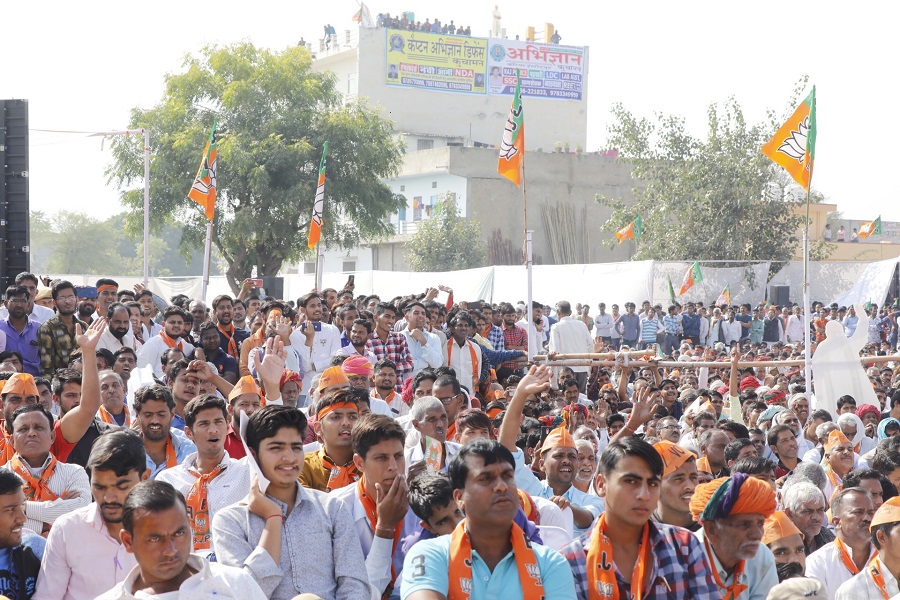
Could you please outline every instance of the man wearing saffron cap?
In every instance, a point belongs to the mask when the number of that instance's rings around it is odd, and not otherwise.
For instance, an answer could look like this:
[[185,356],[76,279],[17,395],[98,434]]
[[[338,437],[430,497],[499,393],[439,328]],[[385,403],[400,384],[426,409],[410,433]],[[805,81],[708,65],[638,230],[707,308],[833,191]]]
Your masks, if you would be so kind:
[[778,583],[775,561],[771,551],[762,544],[765,520],[776,510],[775,491],[767,483],[743,473],[736,473],[728,477],[720,478],[698,486],[690,503],[691,514],[702,524],[702,530],[696,534],[703,544],[713,572],[713,577],[723,598],[731,600],[765,600],[771,588]]
[[670,443],[668,465],[651,445],[635,437],[626,437],[612,442],[601,455],[599,469],[595,484],[606,501],[605,511],[593,528],[561,550],[573,571],[578,600],[593,600],[599,598],[640,598],[646,600],[674,600],[682,598],[709,600],[723,598],[716,586],[702,544],[691,533],[681,528],[655,522],[650,516],[660,497],[660,481],[667,468],[672,469],[690,453]]
[[552,371],[548,366],[533,367],[517,386],[500,427],[499,440],[502,445],[512,452],[516,460],[516,485],[531,495],[549,499],[563,509],[571,508],[574,519],[574,531],[579,535],[587,531],[603,510],[603,500],[579,490],[573,486],[578,464],[578,455],[574,439],[568,430],[566,421],[549,434],[540,448],[541,457],[540,468],[545,472],[545,480],[539,482],[524,459],[524,453],[515,445],[526,397],[549,390]]
[[891,598],[900,593],[897,577],[900,572],[900,529],[896,528],[900,520],[900,497],[894,497],[885,502],[876,512],[870,525],[872,543],[878,551],[878,555],[874,557],[862,571],[840,586],[835,595],[835,600],[850,600],[869,599],[878,600]]
[[[778,569],[787,564],[797,565],[795,572],[803,573],[806,565],[806,555],[803,534],[784,512],[776,511],[766,519],[762,541],[772,552]],[[783,580],[783,576],[779,575],[779,580]]]
[[345,360],[341,365],[341,369],[346,376],[350,387],[364,390],[371,395],[369,402],[371,413],[389,416],[393,416],[391,409],[385,401],[371,393],[372,378],[374,371],[372,363],[364,357],[360,356],[351,356]]
[[864,489],[858,487],[844,489],[837,492],[831,502],[832,518],[837,538],[807,557],[806,576],[823,581],[829,599],[833,600],[839,588],[867,566],[879,552],[871,542],[870,528],[874,515],[874,510],[870,493]]
[[853,469],[854,453],[852,442],[839,429],[835,429],[829,435],[824,447],[825,454],[822,464],[826,474],[827,480],[824,492],[826,500],[830,500],[835,491],[841,488],[843,478]]
[[355,483],[361,474],[353,461],[353,449],[351,439],[351,432],[359,417],[358,405],[349,390],[340,389],[334,392],[326,393],[315,407],[316,421],[314,426],[318,437],[322,443],[322,447],[317,452],[305,454],[303,469],[300,474],[300,483],[305,487],[325,492],[329,492]]
[[660,493],[658,505],[652,516],[653,521],[683,528],[696,532],[701,526],[694,520],[690,510],[690,501],[699,481],[697,461],[693,453],[669,441],[660,441],[653,445],[663,460],[664,469],[660,485]]

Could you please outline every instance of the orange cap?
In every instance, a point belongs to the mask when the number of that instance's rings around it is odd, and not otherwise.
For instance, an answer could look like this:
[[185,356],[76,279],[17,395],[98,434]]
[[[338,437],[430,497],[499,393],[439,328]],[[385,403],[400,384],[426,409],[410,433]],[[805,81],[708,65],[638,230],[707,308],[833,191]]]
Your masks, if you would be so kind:
[[849,439],[844,435],[840,429],[836,429],[831,431],[825,444],[824,445],[825,452],[829,453],[838,445],[846,443],[851,443]]
[[795,534],[801,534],[801,538],[803,537],[801,532],[783,511],[776,511],[765,520],[764,531],[762,539],[763,544],[768,545],[773,542]]
[[673,443],[668,441],[662,441],[652,444],[663,460],[664,466],[663,477],[670,475],[688,461],[695,458],[692,452]]
[[331,387],[345,385],[349,385],[349,381],[340,366],[332,366],[325,370],[320,377],[318,388],[320,392]]
[[576,446],[574,439],[568,430],[565,425],[560,425],[549,433],[541,447],[540,452],[543,453],[553,448],[560,447],[566,447],[575,448]]
[[900,496],[896,496],[883,503],[876,512],[871,521],[870,530],[876,526],[889,523],[900,522]]
[[27,373],[16,373],[6,381],[1,393],[4,395],[12,393],[23,396],[38,396],[40,395],[37,389],[33,376]]
[[240,378],[230,393],[227,400],[231,401],[244,394],[254,393],[262,397],[262,394],[260,389],[252,376],[248,375]]

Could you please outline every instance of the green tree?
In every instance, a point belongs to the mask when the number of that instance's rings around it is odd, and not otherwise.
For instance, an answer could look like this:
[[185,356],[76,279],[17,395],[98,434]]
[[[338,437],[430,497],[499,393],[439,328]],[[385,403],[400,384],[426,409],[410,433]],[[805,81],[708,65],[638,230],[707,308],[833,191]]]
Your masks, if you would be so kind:
[[[737,101],[732,96],[721,106],[711,105],[708,110],[708,132],[705,140],[689,135],[681,117],[660,114],[653,120],[635,117],[620,104],[614,106],[609,146],[619,149],[621,158],[632,164],[632,175],[637,184],[632,201],[597,196],[598,202],[614,210],[604,229],[611,233],[641,215],[644,235],[636,240],[634,259],[679,260],[771,260],[775,262],[790,260],[800,241],[796,232],[805,219],[794,211],[806,200],[802,195],[780,192],[793,182],[786,173],[761,154],[760,149],[782,122],[771,112],[768,123],[748,124]],[[605,243],[611,246],[617,241],[612,238]],[[813,201],[821,201],[821,197],[814,194]],[[818,253],[826,254],[828,249],[820,248]],[[773,197],[772,188],[780,190]]]
[[[391,233],[385,217],[399,209],[405,201],[381,181],[397,174],[402,156],[402,144],[392,136],[392,125],[359,100],[345,104],[336,89],[334,75],[313,72],[311,55],[306,49],[297,47],[274,53],[246,42],[230,46],[204,48],[198,56],[186,56],[183,73],[167,76],[163,99],[151,109],[132,109],[130,128],[146,127],[151,133],[151,222],[156,229],[171,218],[185,225],[180,245],[181,252],[202,246],[207,224],[199,206],[185,198],[198,168],[202,148],[215,118],[218,122],[218,190],[213,242],[228,266],[226,273],[234,291],[255,265],[260,276],[277,274],[283,263],[308,255],[307,238],[323,143],[329,141],[323,240],[330,247],[347,247]],[[107,176],[123,190],[122,201],[129,208],[128,225],[132,232],[140,229],[143,217],[143,191],[135,186],[143,182],[143,150],[140,138],[115,138],[113,145],[114,161]]]
[[406,246],[407,261],[414,271],[425,272],[435,272],[485,267],[487,256],[486,244],[482,236],[480,223],[470,218],[461,218],[455,198],[452,194],[441,194],[430,218],[420,221],[416,232]]
[[127,274],[128,266],[121,258],[118,251],[119,247],[127,238],[125,233],[115,227],[110,220],[101,221],[80,212],[60,211],[51,216],[52,229],[56,233],[55,242],[46,261],[47,272],[61,274]]

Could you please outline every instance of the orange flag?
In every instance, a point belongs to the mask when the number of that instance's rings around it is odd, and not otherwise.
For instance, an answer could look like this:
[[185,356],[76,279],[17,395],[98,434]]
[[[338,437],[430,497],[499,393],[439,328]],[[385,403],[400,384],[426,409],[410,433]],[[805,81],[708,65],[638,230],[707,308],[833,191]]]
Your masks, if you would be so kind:
[[215,211],[217,180],[216,172],[217,166],[217,144],[216,135],[217,123],[214,124],[203,153],[203,157],[196,177],[188,194],[188,198],[196,202],[205,208],[205,215],[208,221],[213,220]]
[[319,241],[321,233],[321,228],[323,224],[324,202],[324,190],[326,175],[326,161],[328,146],[328,142],[325,141],[321,160],[313,213],[310,224],[308,236],[308,248],[313,249]]
[[524,119],[519,80],[517,79],[516,90],[509,113],[502,140],[498,165],[498,173],[505,177],[517,185],[521,185],[522,162],[524,157]]
[[795,181],[808,190],[814,163],[816,134],[816,108],[815,85],[812,91],[769,141],[761,149],[762,153],[787,171]]

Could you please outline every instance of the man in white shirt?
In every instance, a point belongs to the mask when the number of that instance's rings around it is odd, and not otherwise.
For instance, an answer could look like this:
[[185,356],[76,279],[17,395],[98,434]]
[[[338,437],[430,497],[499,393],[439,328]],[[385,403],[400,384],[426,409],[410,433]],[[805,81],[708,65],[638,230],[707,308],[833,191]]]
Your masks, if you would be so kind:
[[839,587],[835,596],[836,600],[855,600],[865,598],[892,598],[899,594],[897,576],[900,571],[900,549],[895,544],[892,533],[900,521],[900,497],[894,497],[883,503],[876,512],[870,526],[873,544],[878,551],[878,555],[873,558],[867,567]]
[[549,321],[543,314],[543,306],[534,300],[532,307],[533,323],[527,323],[525,318],[515,323],[526,330],[528,342],[528,356],[530,358],[538,354],[542,354],[544,342],[547,338],[547,331],[549,328]]
[[606,313],[606,304],[601,302],[598,307],[600,313],[594,318],[595,334],[595,338],[600,340],[608,346],[612,345],[612,340],[614,333],[613,327],[614,319],[612,315]]
[[805,321],[801,313],[801,309],[799,306],[795,306],[792,314],[788,317],[785,332],[786,338],[788,343],[794,343],[803,342],[804,338],[804,325]]
[[459,311],[452,319],[450,323],[450,331],[451,337],[448,341],[447,350],[444,363],[454,369],[457,375],[457,380],[466,387],[472,396],[476,393],[481,371],[482,357],[480,345],[469,339],[475,328],[474,320],[467,311]]
[[94,503],[69,513],[57,519],[48,536],[35,594],[31,600],[92,600],[122,581],[137,563],[133,554],[129,553],[121,543],[119,534],[122,529],[123,506],[128,492],[141,481],[149,477],[143,444],[139,436],[129,430],[117,430],[101,435],[92,446],[86,469],[89,474]]
[[[572,317],[571,306],[568,301],[559,301],[557,305],[557,313],[560,319],[550,331],[549,351],[566,354],[577,353],[593,353],[593,340],[587,326],[582,322]],[[576,377],[580,392],[585,392],[589,367],[585,366],[572,366],[571,368]]]
[[[39,282],[36,276],[28,272],[24,272],[17,275],[14,282],[16,286],[25,287],[28,291],[28,302],[25,311],[28,316],[28,320],[42,324],[54,316],[55,312],[49,308],[39,305],[34,302]],[[0,308],[0,319],[5,320],[9,318],[8,308],[4,306]]]
[[413,361],[413,371],[407,376],[414,376],[425,368],[439,368],[443,363],[443,358],[440,340],[437,335],[428,332],[426,328],[428,317],[424,304],[416,301],[408,304],[405,313],[407,326],[400,332],[406,339],[408,349]]
[[298,308],[305,319],[300,327],[290,335],[291,346],[299,355],[301,368],[304,374],[302,388],[296,405],[301,406],[306,406],[306,398],[309,393],[309,383],[314,375],[319,375],[330,366],[330,357],[341,349],[340,331],[335,326],[322,322],[323,304],[319,294],[311,292],[298,299]]
[[140,346],[136,341],[131,331],[130,313],[128,308],[123,304],[119,302],[113,302],[105,314],[107,317],[107,327],[104,331],[98,343],[98,349],[107,349],[111,352],[114,353],[121,348],[126,347],[136,351]]
[[134,486],[125,501],[121,538],[128,551],[134,554],[138,563],[124,580],[98,598],[104,600],[203,598],[231,598],[243,600],[266,600],[266,596],[250,574],[238,568],[214,563],[191,553],[191,541],[188,511],[184,498],[169,484],[156,481],[146,481]]
[[90,501],[90,491],[87,475],[80,465],[61,463],[49,452],[54,439],[53,418],[39,403],[20,407],[13,413],[11,422],[4,423],[8,433],[12,435],[13,443],[16,453],[4,467],[16,473],[25,483],[24,490],[26,498],[25,509],[28,528],[37,533],[46,533],[58,518],[72,511],[87,505]]
[[363,551],[369,582],[378,593],[388,597],[398,585],[403,556],[399,541],[417,530],[418,519],[409,508],[405,471],[404,445],[405,432],[397,422],[385,415],[371,415],[362,419],[354,426],[352,434],[353,461],[363,475],[357,483],[340,489],[334,493],[350,509]]
[[862,488],[847,488],[836,493],[832,499],[831,506],[836,537],[834,541],[827,544],[807,557],[805,576],[823,581],[829,599],[834,599],[839,588],[867,566],[878,553],[877,549],[871,544],[870,526],[875,512],[870,493]]
[[245,460],[239,461],[232,459],[225,450],[225,442],[228,430],[228,415],[226,403],[214,393],[193,398],[185,408],[185,433],[197,448],[197,452],[187,456],[183,463],[160,473],[157,480],[169,483],[185,496],[194,540],[193,551],[204,556],[215,552],[211,541],[210,524],[217,511],[244,498],[249,490],[250,472]]
[[162,380],[164,373],[161,358],[166,349],[176,347],[181,350],[185,358],[190,357],[194,350],[193,346],[181,338],[188,315],[182,308],[173,305],[166,308],[163,314],[163,328],[157,336],[150,337],[138,352],[137,368],[143,368],[149,365],[153,369],[153,373],[156,378]]

